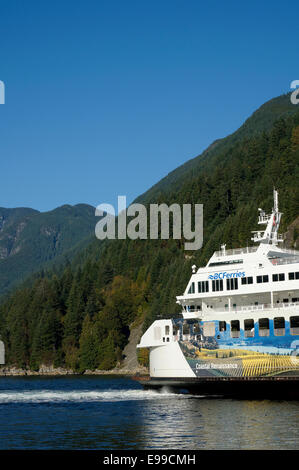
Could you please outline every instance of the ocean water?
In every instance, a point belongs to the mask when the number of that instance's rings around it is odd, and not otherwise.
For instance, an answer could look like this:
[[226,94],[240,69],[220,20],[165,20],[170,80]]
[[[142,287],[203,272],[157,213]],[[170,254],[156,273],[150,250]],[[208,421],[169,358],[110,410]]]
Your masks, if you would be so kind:
[[33,377],[0,377],[0,449],[109,449],[114,450],[137,449],[299,449],[299,401],[255,401],[200,397],[184,394],[180,395],[172,393],[168,390],[156,391],[144,391],[140,384],[127,378],[107,376],[74,376],[70,377],[41,378]]

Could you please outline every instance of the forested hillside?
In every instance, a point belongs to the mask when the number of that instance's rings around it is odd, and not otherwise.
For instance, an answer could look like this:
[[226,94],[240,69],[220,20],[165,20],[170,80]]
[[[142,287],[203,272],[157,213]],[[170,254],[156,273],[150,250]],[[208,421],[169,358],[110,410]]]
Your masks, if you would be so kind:
[[154,198],[164,195],[169,189],[173,191],[179,190],[182,183],[184,183],[188,177],[192,177],[193,173],[198,171],[201,167],[203,160],[208,159],[220,153],[227,152],[235,143],[252,137],[263,132],[269,132],[277,119],[286,119],[294,114],[299,110],[290,102],[290,94],[286,94],[277,97],[265,103],[250,116],[238,130],[225,138],[219,139],[214,142],[200,155],[188,161],[170,173],[137,199],[138,202],[150,201]]
[[257,229],[257,207],[270,211],[272,206],[273,187],[278,188],[280,209],[283,213],[281,231],[286,232],[289,226],[293,227],[288,233],[288,245],[295,246],[298,239],[298,231],[293,224],[299,214],[299,110],[287,103],[284,96],[266,104],[232,136],[220,141],[203,154],[175,171],[137,200],[147,204],[155,202],[174,203],[204,203],[204,243],[202,249],[196,252],[184,251],[184,240],[120,240],[101,242],[95,240],[69,264],[59,276],[49,273],[36,279],[33,286],[21,288],[2,304],[0,311],[0,333],[7,347],[8,363],[37,370],[41,364],[51,364],[65,366],[78,371],[89,369],[110,369],[121,361],[123,349],[128,340],[130,325],[144,322],[144,329],[159,315],[166,316],[178,313],[175,296],[182,293],[189,278],[192,264],[202,265],[224,241],[228,248],[243,246],[250,242],[251,230]]
[[94,232],[94,208],[85,204],[79,204],[75,206],[65,205],[54,210],[42,213],[36,210],[25,208],[18,208],[12,209],[0,208],[0,295],[8,291],[29,276],[42,268],[49,267],[53,261],[63,263],[66,257],[71,259],[78,250],[82,250],[91,240]]

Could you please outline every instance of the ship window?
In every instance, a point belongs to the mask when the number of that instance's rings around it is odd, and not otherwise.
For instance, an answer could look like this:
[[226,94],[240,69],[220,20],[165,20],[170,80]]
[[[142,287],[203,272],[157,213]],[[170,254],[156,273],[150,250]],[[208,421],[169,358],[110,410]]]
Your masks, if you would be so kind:
[[224,321],[219,321],[219,331],[221,332],[225,332],[226,330],[226,322]]
[[226,284],[227,290],[234,290],[238,289],[238,279],[236,278],[228,278],[230,279],[226,279]]
[[290,317],[290,331],[292,335],[299,335],[299,316],[292,316],[294,317]]
[[170,329],[169,325],[166,325],[165,328],[165,335],[169,335],[170,331]]
[[253,284],[253,277],[244,277],[242,278],[241,279],[241,283],[242,285],[246,284],[244,285],[249,284]]
[[223,289],[223,280],[219,280],[220,279],[216,280],[213,280],[212,283],[212,290],[213,292],[218,291],[222,291]]
[[198,284],[198,293],[202,293],[209,292],[209,285],[208,281],[199,281]]
[[267,318],[263,318],[259,319],[259,336],[269,336],[269,319]]
[[188,291],[188,294],[194,294],[195,292],[195,284],[196,283],[192,282]]
[[209,264],[209,267],[216,266],[226,265],[237,264],[242,264],[243,262],[243,260],[228,260],[230,261],[213,262]]
[[255,332],[254,329],[254,320],[252,319],[245,319],[244,322],[244,327],[245,337],[254,337]]
[[231,323],[231,337],[236,338],[238,338],[240,335],[240,324],[239,320],[232,320]]
[[278,274],[273,274],[272,277],[273,282],[282,281],[286,280],[285,279],[285,275],[284,273],[280,273]]
[[284,317],[275,317],[274,320],[274,335],[277,336],[284,336],[285,334],[285,321]]
[[262,283],[269,282],[269,277],[268,275],[264,275],[262,276],[257,276],[256,281],[257,279],[257,283]]
[[214,337],[215,335],[215,322],[205,322],[203,325],[203,335],[207,337]]
[[296,280],[294,279],[298,280],[299,278],[299,272],[290,272],[292,273],[288,273],[289,280]]

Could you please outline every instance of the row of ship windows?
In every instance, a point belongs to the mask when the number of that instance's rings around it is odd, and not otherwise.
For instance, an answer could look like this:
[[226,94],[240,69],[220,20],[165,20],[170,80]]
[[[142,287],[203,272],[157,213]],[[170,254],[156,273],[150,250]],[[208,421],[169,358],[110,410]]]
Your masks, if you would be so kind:
[[[188,312],[192,312],[197,311],[202,309],[202,306],[200,305],[185,305],[183,308],[184,310]],[[291,297],[291,302],[294,303],[299,302],[299,298],[297,297],[293,297],[292,299]],[[282,303],[287,304],[289,303],[290,299],[286,298],[285,297],[282,301]],[[237,308],[237,304],[233,303],[235,304],[232,304],[232,308],[235,309]],[[224,308],[226,309],[230,308],[228,304],[225,304]],[[255,301],[254,304],[255,306],[259,305],[259,302]],[[213,305],[207,305],[207,308],[213,308]],[[277,303],[280,303],[280,300],[277,300]]]
[[[238,290],[238,278],[230,278],[226,280],[226,290]],[[224,291],[224,284],[222,279],[218,279],[216,280],[212,280],[212,292]],[[204,293],[209,292],[209,281],[198,281],[198,293]],[[272,282],[285,281],[285,273],[280,273],[278,274],[272,274]],[[260,275],[256,277],[256,283],[264,283],[269,282],[269,275]],[[249,277],[245,277],[241,278],[241,284],[246,285],[253,284],[253,276]],[[291,272],[287,274],[289,280],[299,280],[299,272]],[[192,282],[188,291],[188,294],[195,294],[195,282]]]
[[[274,321],[273,322],[274,330],[274,336],[285,336],[285,317],[277,317],[270,321],[268,318],[262,318],[258,320],[258,336],[270,336],[270,322]],[[253,319],[244,319],[244,337],[254,337],[256,333]],[[290,317],[290,335],[299,335],[299,316]],[[231,337],[235,337],[235,338],[240,336],[240,320],[232,320],[230,323],[230,331]],[[219,321],[219,331],[224,332],[228,329],[225,321]],[[210,334],[213,332],[209,328],[207,331],[208,335],[215,336]],[[203,333],[205,334],[205,330]]]
[[[260,318],[258,321],[258,328],[256,331],[254,319],[246,319],[243,321],[244,337],[254,337],[257,335],[261,337],[270,336],[270,322],[273,323],[273,331],[275,336],[284,336],[286,328],[284,317],[276,317],[272,320],[265,318]],[[215,337],[216,331],[215,322],[205,322],[203,325],[203,335],[206,337]],[[232,320],[230,323],[230,335],[232,338],[236,338],[240,337],[240,320]],[[294,316],[289,319],[290,333],[292,335],[299,335],[299,316]],[[228,330],[227,321],[219,321],[219,333],[223,333]],[[198,335],[200,332],[199,324],[195,325],[193,325],[193,334]],[[183,334],[189,334],[190,332],[188,324],[183,326]],[[165,335],[169,335],[170,331],[168,324],[165,328]],[[174,329],[172,334],[178,335],[179,331]],[[216,339],[221,339],[221,335],[219,334]]]

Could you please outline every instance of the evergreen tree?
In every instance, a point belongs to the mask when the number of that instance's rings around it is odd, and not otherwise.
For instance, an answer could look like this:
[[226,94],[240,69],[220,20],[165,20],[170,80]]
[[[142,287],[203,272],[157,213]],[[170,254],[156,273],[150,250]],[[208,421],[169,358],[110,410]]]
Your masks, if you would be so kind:
[[91,320],[89,315],[87,314],[83,322],[82,331],[80,338],[80,347],[79,351],[80,361],[80,369],[85,370],[87,369],[92,370],[96,369],[98,365],[99,345],[99,340],[93,327],[93,324]]

